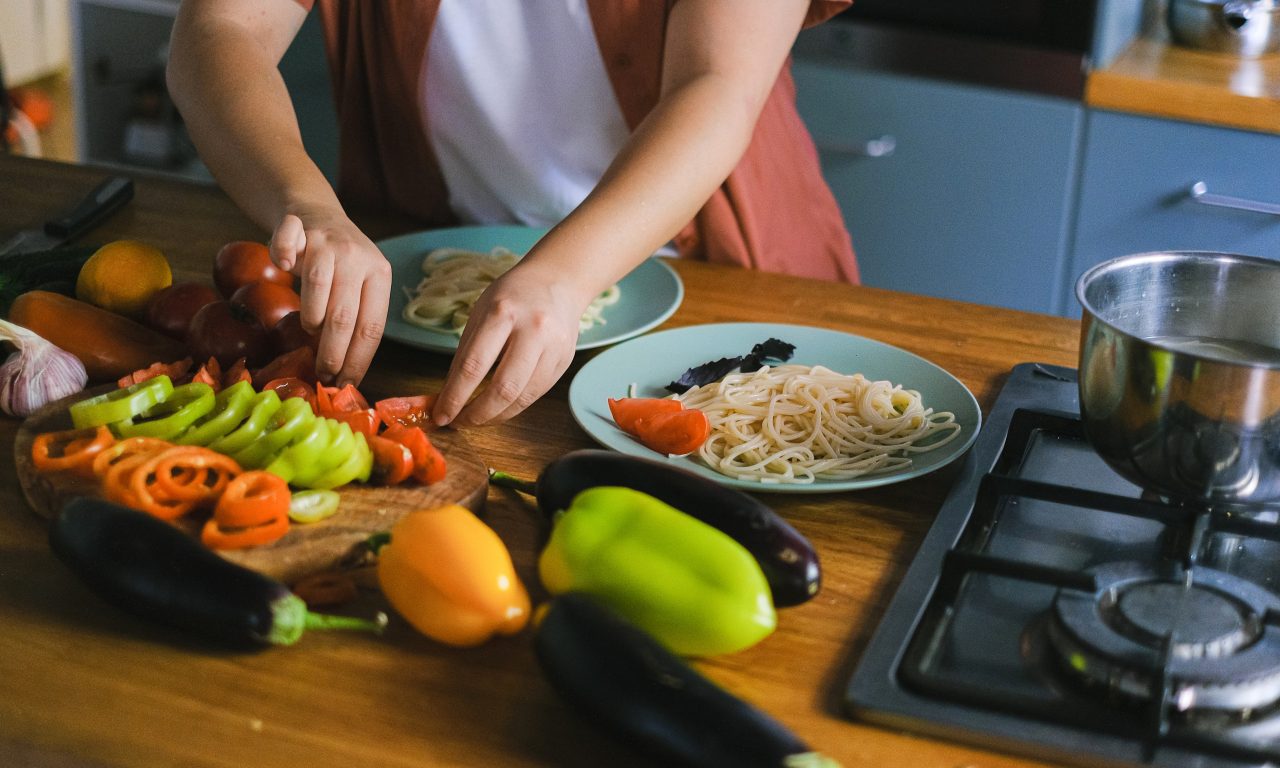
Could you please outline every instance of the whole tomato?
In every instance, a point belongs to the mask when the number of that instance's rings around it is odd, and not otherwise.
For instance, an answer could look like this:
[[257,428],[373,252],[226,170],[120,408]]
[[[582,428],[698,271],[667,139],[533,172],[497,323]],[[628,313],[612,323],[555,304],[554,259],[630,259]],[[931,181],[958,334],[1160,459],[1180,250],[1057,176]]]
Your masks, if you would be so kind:
[[266,329],[272,329],[285,315],[300,310],[300,296],[291,288],[274,282],[260,281],[241,286],[230,297],[231,302],[240,304],[248,308]]
[[210,303],[220,300],[220,296],[213,287],[200,283],[186,282],[172,285],[159,291],[149,302],[146,314],[147,325],[167,335],[180,340],[185,338],[192,319],[198,310]]
[[273,346],[277,353],[283,354],[304,346],[310,347],[314,351],[318,351],[319,337],[307,332],[302,328],[300,311],[294,311],[286,314],[270,328],[269,335]]
[[242,286],[261,281],[269,282],[292,288],[293,276],[275,266],[270,257],[268,247],[261,243],[249,241],[232,241],[223,246],[215,256],[213,274],[214,282],[221,294],[229,298]]
[[186,339],[190,353],[196,360],[206,360],[211,356],[226,370],[240,358],[245,358],[246,365],[251,368],[259,367],[272,359],[272,351],[267,333],[255,316],[245,307],[226,300],[219,300],[205,306],[194,315]]

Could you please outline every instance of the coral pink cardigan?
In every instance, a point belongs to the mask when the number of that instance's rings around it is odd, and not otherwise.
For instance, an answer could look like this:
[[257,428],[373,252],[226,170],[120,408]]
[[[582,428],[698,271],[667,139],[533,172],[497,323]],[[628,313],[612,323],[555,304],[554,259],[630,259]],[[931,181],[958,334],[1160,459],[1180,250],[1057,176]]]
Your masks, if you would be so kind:
[[[338,192],[345,205],[355,209],[394,210],[418,219],[427,227],[449,226],[456,221],[448,206],[445,184],[427,137],[420,100],[426,45],[440,0],[296,0],[305,7],[318,6],[323,24],[341,133]],[[839,208],[821,174],[816,149],[795,108],[795,90],[788,61],[767,99],[748,147],[735,169],[674,241],[682,257],[818,278],[858,282],[857,265]],[[592,21],[608,75],[628,126],[634,129],[655,105],[659,96],[665,27],[672,0],[588,0]],[[844,9],[851,0],[814,0],[804,23],[817,24]]]

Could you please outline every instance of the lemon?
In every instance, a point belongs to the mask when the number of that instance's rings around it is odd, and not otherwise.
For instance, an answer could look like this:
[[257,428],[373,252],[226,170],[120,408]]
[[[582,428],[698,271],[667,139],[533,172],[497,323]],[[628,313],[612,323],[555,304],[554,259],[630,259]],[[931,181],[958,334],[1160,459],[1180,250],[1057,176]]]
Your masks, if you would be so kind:
[[102,246],[83,265],[76,282],[76,296],[81,300],[115,313],[139,317],[144,313],[148,303],[156,293],[172,284],[172,273],[169,263],[161,251],[145,243],[129,240],[118,240]]

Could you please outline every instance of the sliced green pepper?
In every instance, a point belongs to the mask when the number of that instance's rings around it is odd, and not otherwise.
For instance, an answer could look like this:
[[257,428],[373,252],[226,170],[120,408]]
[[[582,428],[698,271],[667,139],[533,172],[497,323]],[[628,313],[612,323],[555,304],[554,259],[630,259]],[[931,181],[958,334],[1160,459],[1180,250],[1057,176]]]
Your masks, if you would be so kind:
[[274,390],[266,390],[256,395],[253,399],[249,414],[242,424],[231,432],[210,443],[208,447],[220,453],[231,455],[261,438],[266,431],[270,420],[281,406],[280,398]]
[[307,430],[267,462],[265,470],[277,475],[292,484],[300,470],[308,467],[318,461],[330,442],[330,433],[329,420],[324,418],[316,418]]
[[[337,466],[323,473],[307,485],[311,488],[322,489],[330,489],[342,486],[358,480],[367,480],[372,467],[372,453],[362,433],[354,433],[353,439],[354,443],[347,459]],[[349,430],[349,425],[343,424]]]
[[192,382],[176,387],[164,400],[141,413],[112,425],[113,430],[123,438],[136,437],[149,437],[172,441],[184,433],[194,422],[210,413],[215,405],[215,394],[211,386],[203,382]]
[[211,412],[196,422],[175,440],[178,444],[206,446],[235,429],[248,415],[253,402],[255,393],[250,383],[242,380],[218,392]]
[[336,491],[321,489],[296,491],[292,493],[288,515],[291,521],[303,524],[318,522],[332,516],[338,511],[340,504],[340,496]]
[[356,444],[353,429],[346,423],[326,418],[328,423],[330,439],[329,445],[325,448],[318,460],[308,466],[300,468],[295,475],[293,482],[300,487],[315,487],[316,480],[329,473],[344,463],[350,456]]
[[166,375],[160,375],[139,383],[80,401],[70,406],[69,412],[75,429],[83,429],[116,423],[134,417],[166,399],[173,391],[172,380]]
[[232,458],[244,468],[260,468],[279,451],[304,432],[317,417],[308,402],[304,398],[296,397],[285,399],[270,421],[265,434],[259,439],[233,454]]
[[623,487],[601,486],[584,489],[556,520],[549,540],[539,559],[539,575],[551,594],[580,591],[592,594],[682,656],[705,656],[733,652],[747,648],[772,633],[777,621],[768,584],[756,560],[744,547],[723,532],[644,493]]

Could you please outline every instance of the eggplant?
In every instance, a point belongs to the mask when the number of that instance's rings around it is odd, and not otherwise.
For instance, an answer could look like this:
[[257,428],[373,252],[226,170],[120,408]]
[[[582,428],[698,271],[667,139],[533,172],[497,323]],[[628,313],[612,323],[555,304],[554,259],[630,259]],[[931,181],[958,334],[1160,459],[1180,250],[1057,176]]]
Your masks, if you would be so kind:
[[712,682],[649,635],[585,593],[569,592],[554,598],[545,608],[534,635],[535,654],[546,679],[560,695],[587,717],[616,736],[657,757],[696,768],[730,766],[741,768],[794,766],[827,767],[838,764],[816,752],[775,719]]
[[807,539],[768,506],[747,494],[671,464],[599,449],[583,449],[571,452],[549,463],[533,484],[500,472],[491,472],[490,479],[494,484],[514,488],[535,496],[540,510],[551,519],[558,511],[567,509],[575,496],[587,488],[604,485],[623,486],[646,493],[722,531],[742,545],[756,558],[769,584],[775,607],[799,605],[817,595],[821,585],[821,570],[817,553]]
[[384,622],[309,613],[304,601],[278,581],[225,559],[176,527],[143,512],[95,498],[75,497],[65,503],[53,520],[48,537],[53,552],[80,580],[108,603],[141,618],[189,631],[209,640],[237,646],[289,645],[297,641],[306,629],[355,629],[380,631]]

